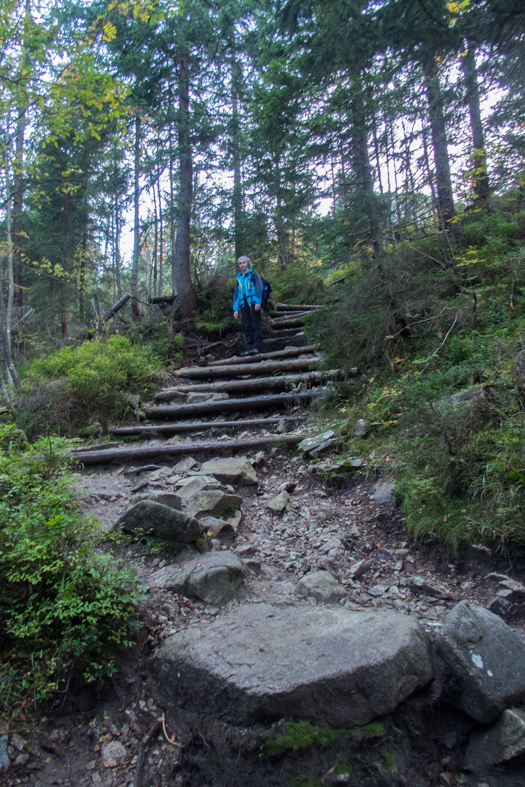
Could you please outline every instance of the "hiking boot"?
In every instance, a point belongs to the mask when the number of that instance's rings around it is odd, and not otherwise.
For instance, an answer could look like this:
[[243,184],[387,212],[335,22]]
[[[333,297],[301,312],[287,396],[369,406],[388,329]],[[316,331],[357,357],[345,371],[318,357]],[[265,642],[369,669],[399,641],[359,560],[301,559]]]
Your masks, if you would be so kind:
[[260,350],[258,349],[251,349],[248,354],[251,355],[256,355],[260,354]]
[[246,350],[240,353],[239,354],[240,357],[246,357],[252,354],[253,354],[253,350]]

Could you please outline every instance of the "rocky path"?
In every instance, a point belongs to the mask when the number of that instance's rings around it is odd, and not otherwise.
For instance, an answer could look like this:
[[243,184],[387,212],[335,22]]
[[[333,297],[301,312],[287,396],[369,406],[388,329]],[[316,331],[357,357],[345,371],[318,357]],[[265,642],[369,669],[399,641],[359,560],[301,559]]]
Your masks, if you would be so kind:
[[[525,697],[525,649],[522,630],[523,566],[482,548],[472,548],[451,559],[436,543],[415,545],[407,536],[401,512],[395,508],[389,478],[366,478],[366,458],[340,455],[335,436],[319,416],[314,430],[300,401],[222,412],[220,406],[236,398],[226,387],[241,378],[248,388],[269,376],[263,365],[292,359],[308,363],[295,374],[308,375],[317,357],[296,325],[301,316],[295,308],[275,323],[265,357],[226,363],[207,358],[207,366],[185,369],[174,386],[158,395],[156,408],[147,409],[150,423],[113,430],[116,438],[138,432],[150,450],[147,461],[129,456],[130,446],[116,445],[105,466],[90,461],[97,451],[84,452],[86,469],[79,477],[86,509],[110,528],[118,523],[131,533],[146,529],[162,541],[142,540],[121,549],[148,589],[141,611],[142,627],[115,680],[101,695],[83,691],[58,701],[45,718],[32,718],[17,736],[4,737],[10,762],[8,783],[120,786],[240,787],[245,784],[307,787],[315,784],[390,785],[465,785],[469,787],[513,787],[524,783],[525,717],[520,709]],[[315,398],[318,379],[284,384]],[[160,412],[166,407],[195,407],[199,422],[184,421],[188,411]],[[221,390],[213,389],[218,377],[205,378],[209,369],[220,369]],[[211,400],[220,407],[214,415],[198,409]],[[243,366],[249,375],[229,375],[228,366]],[[193,374],[199,376],[199,391],[191,390]],[[181,448],[178,457],[165,452],[170,446]],[[289,730],[281,719],[301,721]],[[316,724],[340,729],[334,735]],[[282,446],[285,435],[296,448]]]

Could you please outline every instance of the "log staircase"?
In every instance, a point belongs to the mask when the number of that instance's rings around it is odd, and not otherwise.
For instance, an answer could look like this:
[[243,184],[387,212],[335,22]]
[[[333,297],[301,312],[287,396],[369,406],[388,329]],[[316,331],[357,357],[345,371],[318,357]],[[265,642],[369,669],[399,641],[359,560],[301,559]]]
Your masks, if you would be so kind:
[[[304,408],[323,393],[322,384],[341,378],[339,370],[320,371],[316,369],[321,357],[314,345],[309,344],[303,331],[305,315],[322,307],[315,305],[291,306],[277,303],[277,311],[270,313],[270,337],[263,340],[264,351],[254,356],[211,361],[207,365],[182,368],[175,373],[181,383],[161,391],[155,397],[157,404],[143,408],[150,423],[109,429],[114,438],[137,435],[156,442],[114,448],[80,449],[75,452],[77,459],[85,465],[104,464],[114,461],[148,460],[157,457],[172,457],[201,452],[230,453],[234,451],[266,447],[278,444],[295,445],[310,435],[300,428],[305,419]],[[209,439],[180,442],[164,442],[170,436],[184,433],[197,438],[207,432]],[[255,436],[234,438],[238,430],[255,432]],[[277,433],[267,433],[274,428]]]

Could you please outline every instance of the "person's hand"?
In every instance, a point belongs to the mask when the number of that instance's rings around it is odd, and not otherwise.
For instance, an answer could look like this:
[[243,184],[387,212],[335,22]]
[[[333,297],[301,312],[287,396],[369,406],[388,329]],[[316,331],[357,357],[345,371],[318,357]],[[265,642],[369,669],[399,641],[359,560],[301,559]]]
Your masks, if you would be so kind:
[[239,318],[239,313],[238,311],[234,311],[233,315],[235,320],[238,320]]
[[254,306],[255,311],[260,311],[261,309],[261,305],[259,304],[255,304],[255,308]]

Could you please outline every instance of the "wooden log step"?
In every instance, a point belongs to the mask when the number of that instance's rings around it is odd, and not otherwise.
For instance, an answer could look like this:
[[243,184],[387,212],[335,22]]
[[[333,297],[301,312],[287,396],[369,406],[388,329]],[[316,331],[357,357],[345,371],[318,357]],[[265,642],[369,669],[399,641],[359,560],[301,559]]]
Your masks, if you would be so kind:
[[199,367],[190,367],[182,368],[176,371],[175,375],[181,377],[187,377],[193,379],[199,379],[220,378],[253,374],[258,375],[277,372],[309,370],[310,366],[319,363],[319,357],[311,355],[304,358],[296,358],[285,360],[243,364]]
[[243,440],[221,441],[209,441],[192,443],[128,447],[95,451],[83,451],[79,449],[73,451],[71,455],[84,465],[107,464],[115,461],[119,462],[150,459],[157,457],[179,457],[183,455],[189,455],[200,452],[226,452],[243,451],[275,445],[284,445],[291,446],[296,445],[304,439],[313,435],[306,433],[305,434],[264,436]]
[[261,348],[264,353],[283,350],[287,347],[294,346],[301,348],[308,346],[308,341],[303,331],[292,337],[277,338],[275,337],[263,339],[261,343]]
[[303,315],[309,314],[310,311],[299,312],[291,311],[287,312],[283,311],[272,311],[265,313],[271,318],[281,318],[285,319],[286,318],[297,317]]
[[244,357],[234,356],[230,358],[209,362],[206,366],[218,366],[244,364],[268,360],[277,360],[304,354],[313,353],[316,349],[316,345],[308,345],[303,347],[290,347],[290,349],[264,353],[260,353],[257,355]]
[[276,408],[299,404],[307,404],[316,397],[322,395],[322,391],[308,391],[304,392],[277,394],[216,401],[209,401],[196,404],[188,404],[144,407],[143,409],[150,419],[173,418],[181,418],[220,412],[229,412],[250,409]]
[[304,321],[300,319],[288,319],[284,320],[270,320],[269,324],[271,328],[277,329],[284,328],[299,328],[305,325]]
[[183,385],[177,388],[165,389],[156,394],[155,398],[164,402],[173,401],[179,394],[202,393],[230,393],[253,392],[264,390],[285,389],[290,385],[322,383],[324,381],[336,379],[338,376],[343,377],[344,373],[337,370],[317,371],[295,374],[265,377],[258,377],[251,379],[231,380],[190,385]]
[[297,328],[286,328],[274,329],[270,328],[270,338],[295,338],[299,332]]
[[323,308],[321,305],[310,305],[306,304],[296,305],[292,305],[281,303],[277,303],[275,308],[279,311],[306,311],[317,310]]
[[282,421],[292,422],[303,421],[307,417],[298,415],[292,416],[279,415],[265,418],[243,419],[232,421],[225,420],[219,421],[181,422],[174,423],[160,422],[155,425],[137,425],[125,427],[117,427],[109,429],[109,433],[116,436],[129,436],[134,435],[155,436],[163,434],[171,434],[219,429],[226,430],[265,426],[277,424]]

